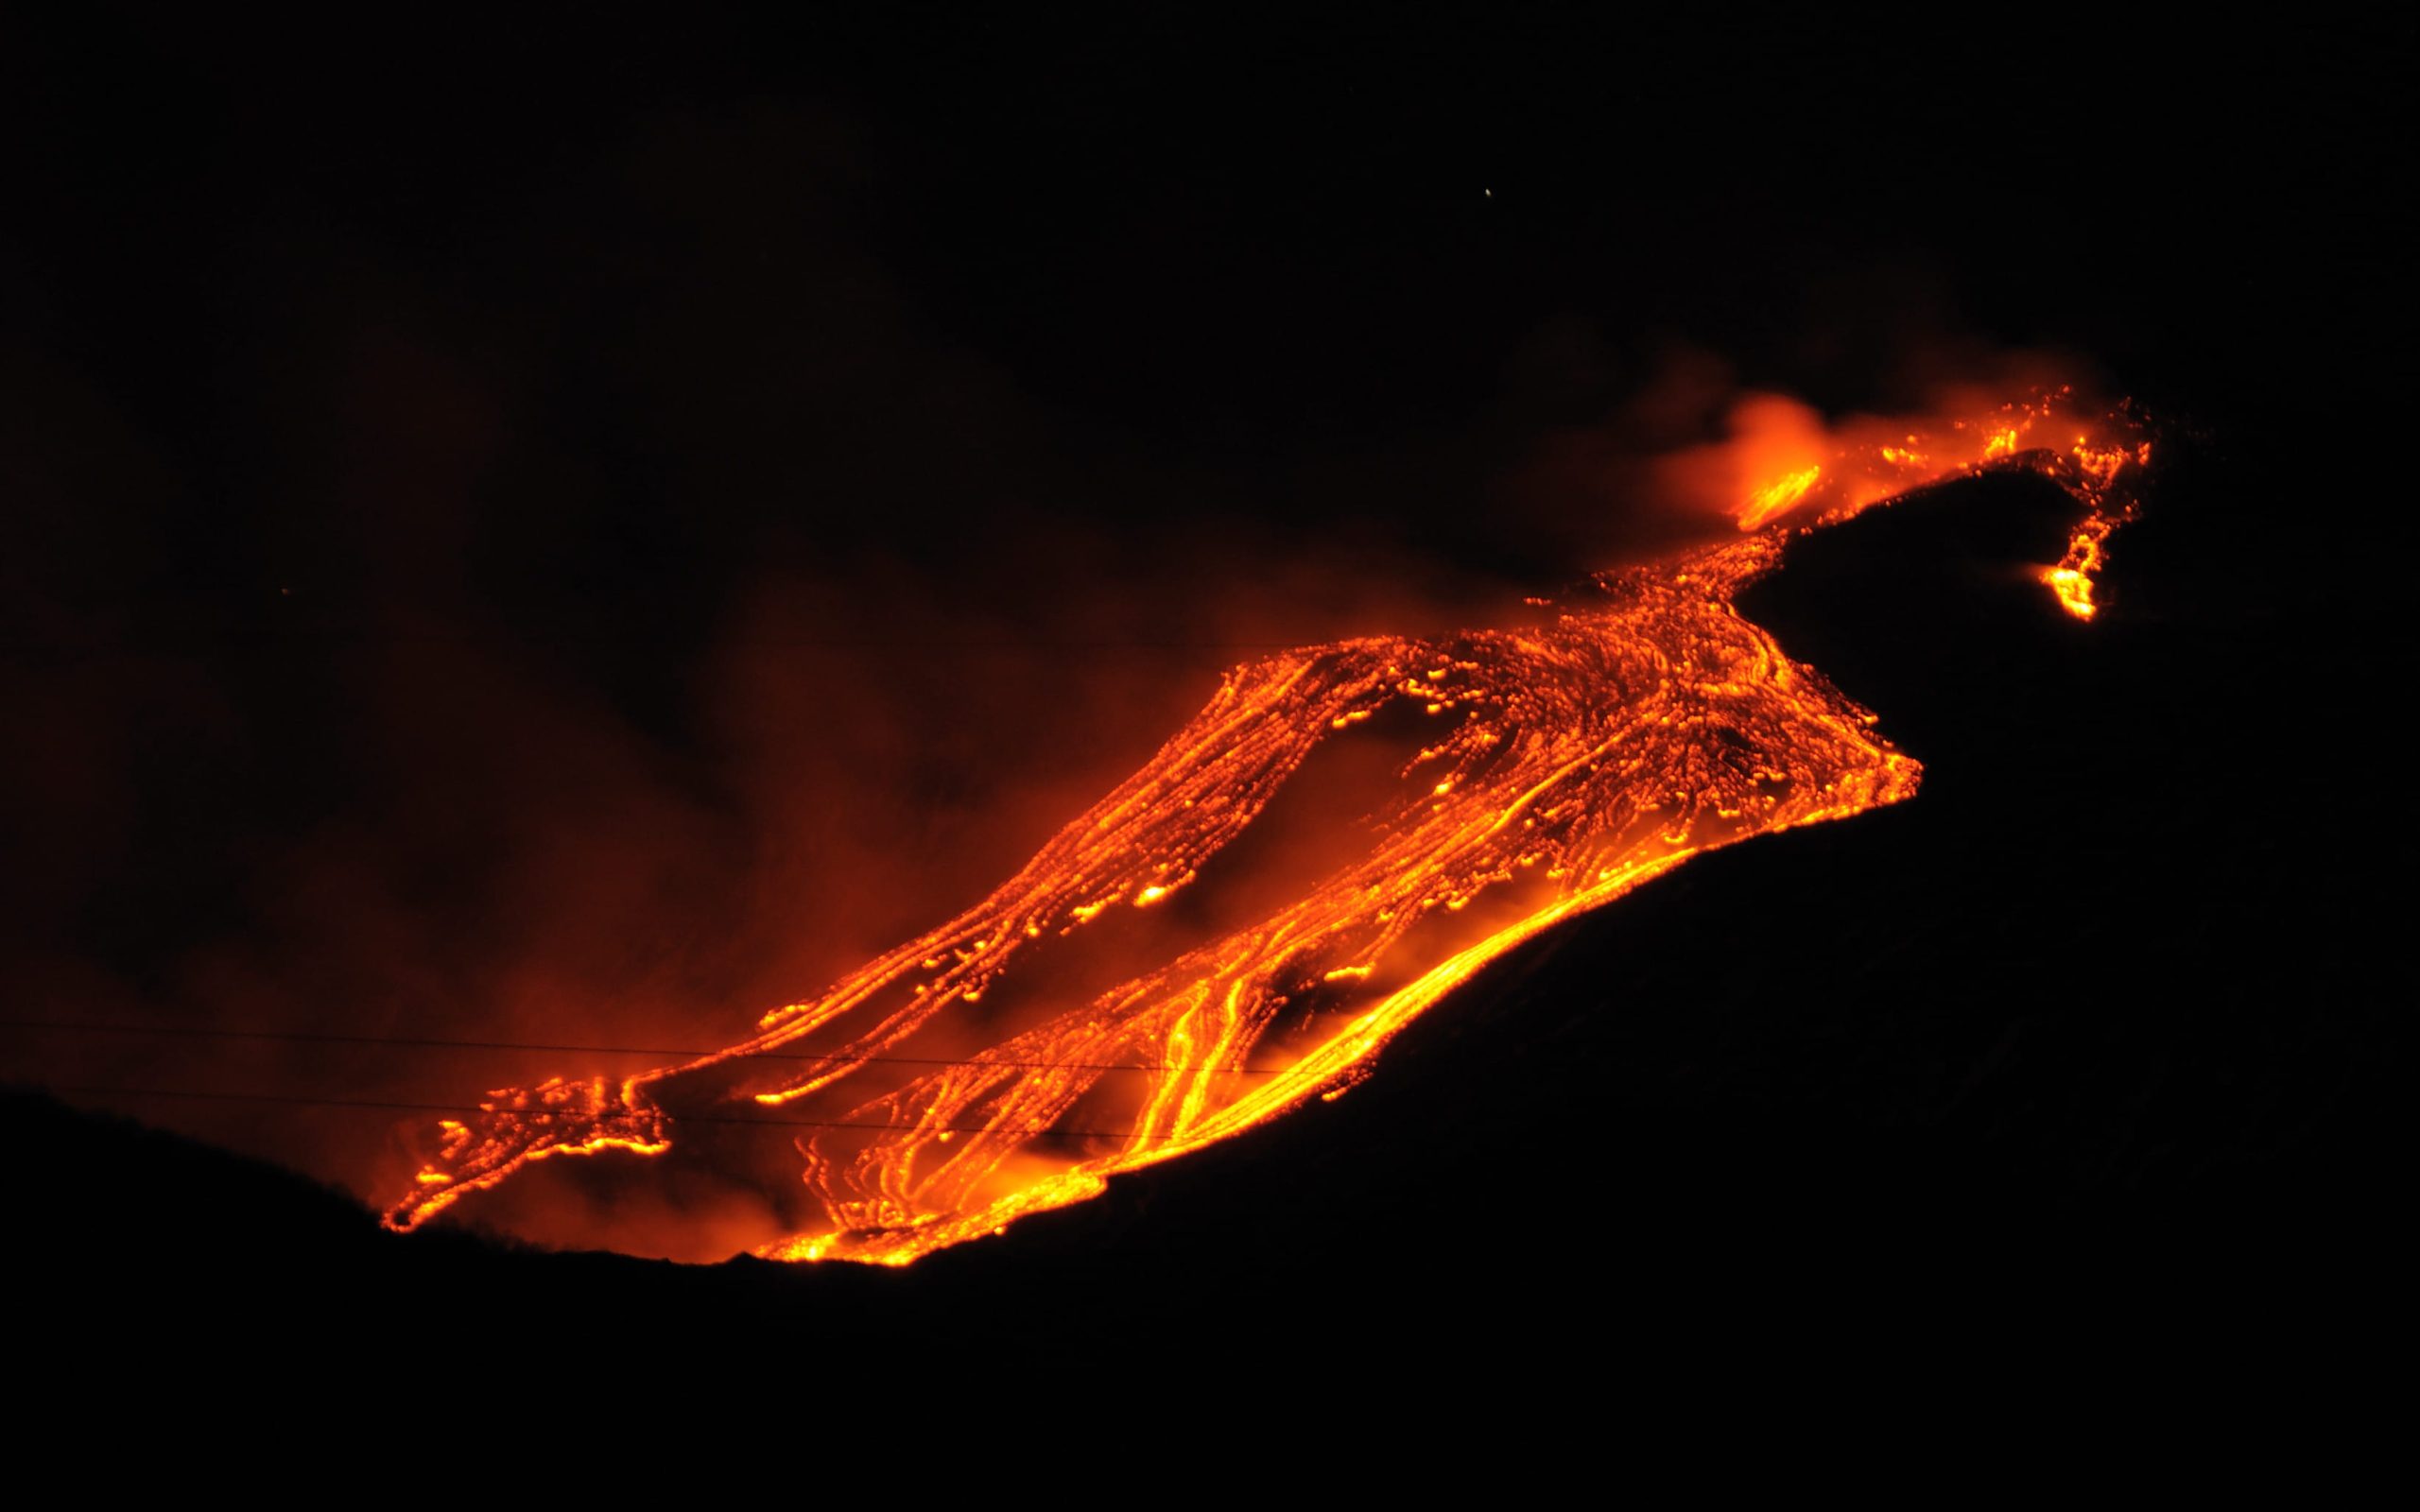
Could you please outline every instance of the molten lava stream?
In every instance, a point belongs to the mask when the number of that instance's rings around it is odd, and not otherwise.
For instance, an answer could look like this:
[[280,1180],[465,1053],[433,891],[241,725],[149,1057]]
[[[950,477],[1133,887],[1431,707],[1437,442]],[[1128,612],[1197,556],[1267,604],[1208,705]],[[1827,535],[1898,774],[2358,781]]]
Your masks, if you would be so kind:
[[[899,1263],[1099,1192],[1107,1177],[1233,1136],[1364,1073],[1376,1051],[1410,1020],[1509,948],[1715,846],[1899,801],[1916,793],[1920,767],[1874,732],[1874,717],[1734,610],[1737,591],[1779,563],[1788,539],[1925,484],[1988,467],[2034,470],[2068,490],[2082,509],[2066,558],[2040,571],[2068,610],[2088,618],[2109,533],[2132,515],[2132,482],[2151,452],[2122,414],[2081,421],[2061,390],[1941,427],[1871,421],[1815,453],[1778,458],[1769,484],[1746,491],[1734,539],[1596,579],[1590,603],[1536,627],[1348,641],[1270,656],[1234,669],[1205,708],[1131,779],[1059,832],[1025,868],[970,911],[866,964],[819,996],[766,1013],[755,1037],[719,1054],[615,1080],[558,1081],[492,1093],[479,1116],[440,1125],[437,1151],[387,1221],[406,1229],[553,1155],[666,1151],[682,1132],[761,1120],[794,1135],[814,1218],[760,1254]],[[1380,772],[1385,792],[1350,834],[1351,856],[1293,868],[1282,892],[1230,889],[1208,910],[1220,859],[1321,750],[1351,750],[1379,730],[1417,738]],[[1135,914],[1183,915],[1182,927],[1140,929]],[[1096,980],[1079,991],[1087,941]]]

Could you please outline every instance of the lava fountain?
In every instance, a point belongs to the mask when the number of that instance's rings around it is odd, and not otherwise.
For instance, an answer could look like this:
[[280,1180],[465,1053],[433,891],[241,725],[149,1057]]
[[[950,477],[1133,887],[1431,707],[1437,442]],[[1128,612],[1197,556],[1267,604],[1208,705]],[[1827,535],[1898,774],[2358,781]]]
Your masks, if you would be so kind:
[[[1426,638],[1372,637],[1302,648],[1243,663],[1142,769],[1057,833],[1025,867],[971,909],[867,963],[817,996],[770,1010],[732,1048],[644,1072],[499,1090],[434,1129],[427,1160],[386,1222],[406,1230],[556,1155],[664,1154],[690,1128],[755,1122],[791,1129],[815,1218],[759,1254],[898,1264],[1099,1193],[1108,1178],[1229,1138],[1364,1076],[1388,1039],[1505,951],[1715,847],[1901,801],[1917,793],[1921,767],[1880,736],[1869,713],[1733,608],[1740,588],[1780,564],[1788,540],[1932,483],[1988,470],[2031,470],[2064,487],[2080,508],[2065,557],[2038,573],[2067,612],[2089,619],[2109,535],[2129,518],[2152,446],[2128,414],[2088,412],[2064,387],[1958,421],[1862,423],[1767,457],[1736,496],[1737,535],[1652,565],[1599,574],[1582,600],[1536,625]],[[1063,996],[1034,981],[1129,911],[1173,910],[1322,746],[1368,728],[1416,731],[1345,858],[1308,885],[1101,988]]]

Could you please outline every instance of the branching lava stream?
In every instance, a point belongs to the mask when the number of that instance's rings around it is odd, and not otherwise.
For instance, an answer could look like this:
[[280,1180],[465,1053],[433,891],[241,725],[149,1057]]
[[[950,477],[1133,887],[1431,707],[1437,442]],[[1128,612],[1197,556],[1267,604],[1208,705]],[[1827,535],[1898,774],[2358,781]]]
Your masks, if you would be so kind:
[[[1904,800],[1917,792],[1920,767],[1875,731],[1876,719],[1733,609],[1738,590],[1780,562],[1788,539],[1927,483],[1998,468],[2037,471],[2072,493],[2081,510],[2066,556],[2039,574],[2068,611],[2087,619],[2109,533],[2126,520],[2150,445],[2124,414],[2084,416],[2063,388],[1959,422],[1879,425],[1820,455],[1782,457],[1737,506],[1738,535],[1655,565],[1599,576],[1585,602],[1535,627],[1346,641],[1267,657],[1235,668],[1204,709],[1132,778],[1062,830],[1017,873],[968,912],[868,963],[818,996],[765,1014],[753,1038],[716,1055],[627,1077],[555,1081],[489,1094],[481,1113],[440,1125],[434,1153],[386,1221],[406,1229],[553,1155],[669,1150],[686,1120],[789,1122],[822,1221],[760,1249],[766,1256],[900,1263],[1098,1193],[1110,1176],[1187,1153],[1350,1084],[1404,1025],[1506,950],[1716,846]],[[1323,741],[1380,716],[1426,720],[1430,732],[1365,831],[1366,850],[1307,892],[1097,995],[986,1034],[985,993],[1026,976],[1110,910],[1162,907],[1251,824]]]

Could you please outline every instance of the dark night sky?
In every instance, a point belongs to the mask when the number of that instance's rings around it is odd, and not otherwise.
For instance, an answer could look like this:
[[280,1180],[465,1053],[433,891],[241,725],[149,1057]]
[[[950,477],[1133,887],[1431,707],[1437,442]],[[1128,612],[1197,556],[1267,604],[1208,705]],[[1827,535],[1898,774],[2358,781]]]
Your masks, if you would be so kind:
[[[2135,944],[2096,922],[2081,971],[2128,1012],[2012,1040],[1979,1019],[1944,1040],[1824,1001],[1841,1060],[1703,1079],[1706,1064],[1782,1065],[1806,1046],[1755,1008],[1701,1041],[1654,1014],[1602,1053],[1634,1069],[1612,1116],[1668,1160],[1639,1204],[1710,1221],[1689,1180],[1733,1181],[1778,1130],[1891,1168],[1842,1208],[1869,1216],[1978,1153],[2023,1200],[2059,1207],[2131,1159],[2150,1205],[2237,1188],[2232,1225],[2294,1185],[2361,1190],[2360,1093],[2317,1091],[2377,1031],[2349,1003],[2361,915],[2335,881],[2285,895],[2279,868],[2333,876],[2342,773],[2331,725],[2392,601],[2373,596],[2404,300],[2395,231],[2411,24],[2282,16],[2244,30],[2037,13],[1963,31],[1562,14],[1523,21],[1405,7],[1356,22],[912,20],[892,7],[820,7],[775,24],[683,12],[627,26],[570,6],[458,26],[406,11],[293,26],[95,7],[0,24],[0,671],[18,730],[0,757],[0,970],[42,1013],[283,1024],[525,1028],[588,1002],[596,1036],[686,1032],[837,971],[995,876],[1187,713],[1237,643],[1443,624],[1652,543],[1669,521],[1554,461],[1580,436],[1643,452],[1693,439],[1711,411],[1642,419],[1641,394],[1776,386],[1830,409],[1893,405],[2017,348],[2067,351],[2196,439],[2123,589],[2149,624],[2087,695],[2100,727],[2046,743],[2069,785],[2036,779],[1971,696],[1903,711],[1944,790],[1941,823],[2010,843],[2078,802],[2114,805],[2101,883],[2074,906],[2139,919]],[[1114,1288],[1084,1247],[1119,1235],[1143,1275],[1205,1272],[1269,1172],[1226,1155],[1109,1230],[1078,1225],[1020,1261]],[[2044,874],[2011,864],[1914,947],[1927,994],[1970,995],[2026,928],[2057,920]],[[1929,1165],[1873,1131],[1914,1124],[1880,1065],[2016,1067]],[[1248,1250],[1263,1308],[1326,1260],[1367,1266],[1412,1178],[1397,1171],[1304,1260]],[[1858,649],[1834,673],[1868,702],[1958,682],[1969,665]],[[791,1294],[756,1277],[703,1305],[874,1310],[919,1303],[861,1277]],[[1599,933],[1503,1000],[1570,1004],[1629,936]],[[2226,974],[2290,988],[2210,1029],[2141,1005],[2210,993]],[[2217,1153],[2238,1112],[2321,1108],[2252,1158]],[[1483,1260],[1380,1285],[1499,1296],[1513,1279]],[[1862,938],[1831,992],[1880,991],[1907,947]],[[2224,1091],[2136,1115],[2119,1066]],[[1807,885],[1885,878],[1909,816]],[[1993,818],[1935,752],[1971,752],[2022,808]],[[1748,1183],[1805,1224],[1816,1154]],[[382,1287],[440,1284],[387,1254],[345,1253]],[[970,1313],[1000,1297],[961,1266],[928,1286]],[[1418,1047],[1395,1112],[1420,1121]],[[253,1150],[274,1137],[239,1122],[212,1132]],[[1326,1200],[1290,1176],[1276,1210]]]

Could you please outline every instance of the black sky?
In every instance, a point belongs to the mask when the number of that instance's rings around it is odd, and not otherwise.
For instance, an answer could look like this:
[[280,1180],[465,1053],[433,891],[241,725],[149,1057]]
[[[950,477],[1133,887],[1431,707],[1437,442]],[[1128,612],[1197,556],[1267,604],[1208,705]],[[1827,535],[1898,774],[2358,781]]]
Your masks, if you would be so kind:
[[[1634,1070],[1616,1122],[1693,1151],[1636,1201],[1716,1223],[1701,1189],[1751,1168],[1800,1228],[1973,1173],[2055,1208],[2139,1156],[2152,1192],[2360,1188],[2377,1170],[2348,1156],[2372,1115],[2322,1092],[2375,1032],[2346,983],[2343,755],[2364,650],[2391,643],[2383,575],[2405,304],[2400,232],[2410,21],[2274,14],[2256,27],[2045,12],[1901,26],[1397,7],[1364,18],[1253,23],[1199,11],[1062,25],[831,5],[769,23],[688,9],[630,24],[570,6],[459,22],[406,10],[302,23],[88,6],[0,28],[0,632],[9,707],[0,967],[41,1015],[512,1031],[585,1003],[598,1039],[635,1039],[805,989],[991,882],[1190,710],[1237,644],[1444,623],[1635,550],[1670,521],[1540,461],[1576,434],[1640,453],[1702,438],[1712,403],[1642,409],[1639,397],[1780,387],[1832,410],[1894,405],[2014,350],[2064,351],[2176,424],[2194,458],[2120,587],[2152,625],[2088,692],[2099,726],[2049,742],[2055,783],[2021,745],[2062,716],[2027,683],[2040,724],[2003,726],[1974,697],[1910,709],[1949,829],[1790,874],[1817,891],[1987,837],[2008,849],[2080,801],[2115,805],[2083,965],[2134,1017],[2034,1020],[2022,1003],[1932,1033],[1844,1007],[1879,976],[1903,1004],[1957,992],[1892,975],[1908,959],[1969,987],[2059,927],[2048,862],[1992,869],[1912,945],[1819,921],[1861,941],[1809,1031],[1770,1028],[1772,980],[1726,977],[1737,1014],[1703,1042],[1656,1018],[1600,1054]],[[1077,1267],[1104,1236],[1192,1277],[1264,1173],[1233,1161],[1169,1190],[1182,1219],[1077,1228],[1044,1263]],[[1946,685],[1972,666],[1858,655],[1833,672],[1858,697]],[[1327,1241],[1366,1264],[1416,1181],[1403,1167]],[[1628,936],[1613,933],[1525,1001],[1569,1005]],[[1893,1099],[1910,1084],[1987,1087],[1967,1125]],[[1514,1283],[1486,1264],[1393,1276],[1401,1294]],[[1857,1198],[1813,1199],[1828,1155],[1881,1162]],[[2232,979],[2273,992],[2202,1031],[2189,1009]],[[2127,1112],[2138,1085],[2204,1085],[2182,1111]],[[2033,639],[2011,678],[2052,679],[2083,664]],[[374,1066],[237,1066],[383,1087]],[[1247,1245],[1267,1308],[1301,1276]],[[956,1271],[937,1293],[978,1312],[1002,1294]],[[293,1128],[232,1122],[214,1135],[265,1152]],[[1919,1156],[1886,1131],[1910,1124],[1947,1142]],[[2036,807],[1990,815],[1988,780]],[[339,1116],[311,1137],[375,1143]],[[1280,1207],[1330,1200],[1294,1176]]]

